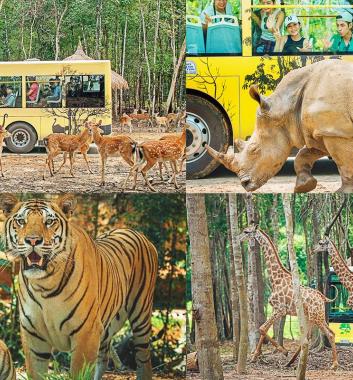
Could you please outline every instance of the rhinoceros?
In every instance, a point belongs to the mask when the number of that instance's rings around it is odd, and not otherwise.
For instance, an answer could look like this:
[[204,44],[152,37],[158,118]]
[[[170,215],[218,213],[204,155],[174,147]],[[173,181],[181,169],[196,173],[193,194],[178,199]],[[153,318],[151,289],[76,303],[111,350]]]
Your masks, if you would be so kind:
[[311,170],[316,160],[324,156],[331,156],[337,165],[341,176],[342,184],[339,191],[346,192],[353,192],[353,63],[342,61],[338,59],[330,59],[318,62],[290,72],[281,80],[276,89],[269,97],[265,97],[260,94],[256,85],[251,86],[249,90],[250,96],[259,103],[256,116],[256,124],[254,132],[248,141],[236,140],[235,144],[239,152],[234,154],[223,154],[206,145],[209,154],[239,176],[242,186],[248,191],[254,191],[263,185],[279,171],[285,162],[293,148],[300,149],[295,159],[294,166],[297,176],[295,188],[295,192],[307,192],[312,190],[316,187],[317,181],[311,174]]

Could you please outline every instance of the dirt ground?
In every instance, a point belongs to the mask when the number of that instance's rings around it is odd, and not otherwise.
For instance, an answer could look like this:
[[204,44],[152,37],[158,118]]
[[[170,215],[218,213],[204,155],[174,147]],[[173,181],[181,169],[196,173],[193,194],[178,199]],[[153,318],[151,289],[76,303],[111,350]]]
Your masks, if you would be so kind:
[[[121,191],[124,182],[129,172],[129,166],[119,157],[109,157],[106,168],[106,184],[104,187],[100,186],[101,173],[100,168],[100,157],[98,153],[89,154],[88,157],[93,174],[90,174],[87,169],[86,164],[81,154],[77,154],[74,166],[75,177],[71,176],[69,170],[69,161],[59,174],[51,178],[48,169],[46,172],[46,178],[44,182],[42,177],[46,156],[45,149],[37,149],[37,153],[23,154],[21,155],[9,153],[4,150],[2,160],[5,178],[0,178],[0,192],[36,192],[57,193],[64,192],[87,193],[108,193]],[[159,175],[158,164],[148,172],[148,177],[152,180],[152,184],[158,192],[166,193],[185,192],[185,183],[186,171],[184,162],[184,167],[181,173],[177,174],[177,182],[180,187],[176,189],[173,183],[169,184],[167,180],[167,174],[164,169],[164,181],[162,181]],[[160,138],[163,134],[140,131],[129,135],[138,142]],[[135,192],[151,192],[145,184],[142,175],[139,174]],[[62,161],[62,154],[55,159],[55,168],[58,169]],[[130,178],[125,192],[131,192],[132,182],[132,178]],[[167,164],[170,169],[169,163]]]
[[[255,363],[250,363],[250,360],[247,361],[247,373],[243,375],[237,375],[235,369],[235,365],[232,358],[232,346],[229,342],[221,346],[221,353],[224,375],[224,380],[276,380],[285,379],[287,380],[296,379],[295,372],[298,359],[291,368],[284,367],[287,362],[290,355],[294,353],[297,347],[297,343],[292,341],[285,341],[285,347],[291,351],[287,358],[279,353],[273,353],[272,347],[263,347],[263,356]],[[349,347],[337,346],[339,368],[335,371],[330,370],[332,358],[332,353],[330,349],[326,349],[322,352],[317,353],[309,352],[306,380],[353,380],[353,348]],[[200,373],[188,372],[187,379],[194,380],[201,380]]]
[[[194,180],[187,180],[187,184],[186,188],[188,193],[226,193],[230,192],[245,193],[245,189],[241,186],[239,178],[235,174],[220,166],[216,171],[206,178]],[[318,182],[316,189],[311,192],[315,193],[325,193],[337,191],[341,185],[341,180],[336,167],[332,160],[324,159],[318,161],[314,167],[313,173]],[[253,193],[293,193],[295,185],[296,178],[293,165],[293,159],[290,158],[278,175],[277,175]]]

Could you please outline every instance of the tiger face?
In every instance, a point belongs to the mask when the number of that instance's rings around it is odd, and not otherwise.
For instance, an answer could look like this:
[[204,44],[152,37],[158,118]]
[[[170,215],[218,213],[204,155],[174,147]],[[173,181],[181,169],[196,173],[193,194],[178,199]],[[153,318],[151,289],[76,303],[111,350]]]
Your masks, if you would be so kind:
[[[73,198],[67,196],[57,204],[41,200],[31,200],[21,203],[12,195],[5,195],[0,201],[0,207],[8,217],[5,223],[5,242],[7,249],[7,253],[15,259],[21,259],[23,274],[28,278],[41,278],[45,276],[53,265],[56,265],[59,260],[64,261],[68,253],[69,235],[69,225],[68,218],[72,212]],[[70,205],[70,212],[68,208],[68,202]]]

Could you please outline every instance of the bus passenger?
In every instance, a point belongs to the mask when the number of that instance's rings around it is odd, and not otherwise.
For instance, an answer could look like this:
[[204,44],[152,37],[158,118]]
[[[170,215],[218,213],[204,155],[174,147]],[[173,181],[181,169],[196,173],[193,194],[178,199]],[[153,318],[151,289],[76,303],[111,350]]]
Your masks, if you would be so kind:
[[201,21],[204,31],[208,30],[207,29],[208,24],[213,22],[212,21],[211,16],[220,15],[229,15],[233,16],[233,12],[232,7],[228,2],[227,0],[212,0],[212,3],[205,8],[202,12],[200,16]]
[[310,52],[312,49],[312,45],[309,40],[304,38],[301,34],[301,23],[296,15],[290,15],[285,18],[284,25],[287,31],[288,35],[281,36],[279,29],[275,29],[274,35],[276,39],[276,43],[275,47],[274,52],[281,52],[289,54],[296,54],[299,52]]
[[27,100],[32,101],[32,102],[37,100],[38,93],[39,89],[39,85],[35,77],[29,77],[30,87],[27,93]]
[[15,94],[13,94],[13,90],[14,90],[12,86],[8,86],[6,90],[7,92],[7,97],[2,99],[3,104],[0,105],[1,108],[15,108],[16,98]]
[[347,12],[342,13],[336,17],[336,23],[338,34],[333,35],[330,40],[327,39],[323,41],[324,43],[324,50],[336,53],[349,52],[353,52],[352,31],[352,27],[353,17],[351,13]]
[[[265,8],[260,10],[260,17],[255,13],[257,12],[252,12],[252,18],[257,25],[261,28],[261,35],[260,40],[256,48],[256,53],[264,54],[268,54],[273,52],[275,47],[276,41],[274,34],[276,30],[279,30],[284,20],[284,12],[279,8],[276,9],[272,8]],[[275,0],[261,0],[261,5],[275,5]]]
[[51,95],[47,96],[46,99],[47,102],[55,102],[60,100],[61,96],[61,92],[60,79],[50,79],[49,83],[51,88]]

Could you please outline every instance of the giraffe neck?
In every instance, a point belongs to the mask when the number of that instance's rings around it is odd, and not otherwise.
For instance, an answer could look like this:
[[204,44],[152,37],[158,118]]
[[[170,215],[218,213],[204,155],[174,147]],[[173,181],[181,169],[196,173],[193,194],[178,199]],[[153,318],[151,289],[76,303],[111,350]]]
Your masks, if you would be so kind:
[[353,291],[353,274],[348,267],[345,261],[340,254],[332,241],[330,241],[330,243],[328,247],[329,252],[328,252],[331,259],[331,263],[335,271],[335,272],[339,277],[342,284],[346,287],[348,291]]
[[[267,270],[272,287],[272,289],[281,283],[283,278],[289,277],[288,278],[291,284],[291,273],[285,268],[281,262],[276,248],[271,240],[267,234],[261,230],[257,230],[256,239],[263,248]],[[278,279],[281,282],[277,282]]]

